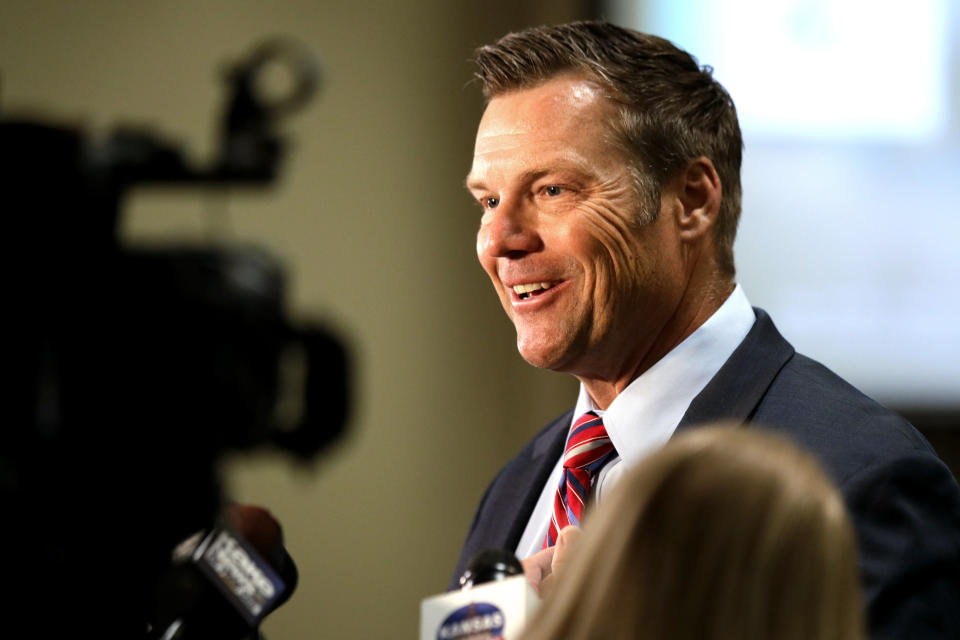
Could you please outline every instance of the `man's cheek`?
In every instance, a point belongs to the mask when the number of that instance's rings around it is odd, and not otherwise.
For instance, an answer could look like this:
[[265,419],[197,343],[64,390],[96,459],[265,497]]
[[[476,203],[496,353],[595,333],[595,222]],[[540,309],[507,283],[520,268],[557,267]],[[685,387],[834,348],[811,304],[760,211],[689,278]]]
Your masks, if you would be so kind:
[[621,256],[628,255],[633,237],[629,224],[617,211],[609,207],[599,205],[583,206],[579,219],[584,233],[589,236],[592,242],[602,248],[602,252],[612,256],[617,255]]
[[615,232],[611,232],[611,228],[596,224],[591,230],[588,242],[584,244],[583,253],[589,257],[600,284],[615,277],[620,278],[627,277],[631,269],[633,249],[629,238]]

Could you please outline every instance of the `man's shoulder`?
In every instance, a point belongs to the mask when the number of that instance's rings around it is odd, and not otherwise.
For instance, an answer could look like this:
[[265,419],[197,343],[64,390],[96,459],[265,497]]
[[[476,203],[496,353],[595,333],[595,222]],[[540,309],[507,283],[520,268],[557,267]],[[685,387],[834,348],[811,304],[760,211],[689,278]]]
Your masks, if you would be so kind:
[[960,564],[960,486],[923,436],[906,419],[872,399],[820,363],[795,353],[778,372],[751,419],[755,426],[768,427],[786,434],[815,454],[843,493],[856,529],[872,638],[953,637],[959,623],[954,605],[960,589],[957,570]]
[[859,470],[900,457],[935,456],[933,449],[922,435],[906,419],[868,396],[822,364],[796,352],[777,374],[751,417],[754,424],[782,431],[801,444],[816,452],[838,482],[843,482]]
[[936,459],[933,449],[922,435],[902,417],[866,395],[822,364],[795,351],[791,344],[780,334],[769,315],[763,309],[755,308],[756,322],[735,352],[690,406],[680,426],[705,424],[722,419],[743,421],[781,432],[816,454],[837,482],[842,483],[865,468],[905,458]]

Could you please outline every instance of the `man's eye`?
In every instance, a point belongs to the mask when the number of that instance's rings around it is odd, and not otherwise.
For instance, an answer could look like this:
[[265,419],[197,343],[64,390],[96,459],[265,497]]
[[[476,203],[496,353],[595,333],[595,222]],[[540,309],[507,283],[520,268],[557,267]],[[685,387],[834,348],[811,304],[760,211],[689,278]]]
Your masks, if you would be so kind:
[[499,198],[495,197],[488,197],[484,199],[483,198],[482,203],[485,208],[492,209],[496,207],[499,203]]
[[564,190],[563,187],[553,185],[545,187],[544,192],[549,196],[557,196],[563,193]]

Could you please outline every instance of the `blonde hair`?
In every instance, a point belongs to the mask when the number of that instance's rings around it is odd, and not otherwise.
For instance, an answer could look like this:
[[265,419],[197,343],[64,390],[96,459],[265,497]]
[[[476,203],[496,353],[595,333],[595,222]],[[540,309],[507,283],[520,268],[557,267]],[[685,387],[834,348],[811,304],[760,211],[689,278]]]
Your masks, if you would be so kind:
[[865,636],[854,532],[841,497],[814,459],[783,438],[754,429],[721,425],[686,431],[627,473],[586,524],[582,543],[528,628],[524,640],[572,640],[641,638],[655,640],[717,639],[856,640]]

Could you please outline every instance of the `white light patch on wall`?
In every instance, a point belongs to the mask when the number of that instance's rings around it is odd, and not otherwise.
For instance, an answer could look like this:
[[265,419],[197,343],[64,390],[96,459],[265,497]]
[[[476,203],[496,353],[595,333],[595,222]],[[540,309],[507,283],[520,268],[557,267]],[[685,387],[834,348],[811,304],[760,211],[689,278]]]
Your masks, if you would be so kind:
[[930,141],[943,133],[947,126],[946,95],[948,88],[948,0],[847,0],[688,0],[652,2],[641,12],[644,28],[671,40],[717,70],[715,76],[729,90],[736,103],[745,134],[808,138]]

